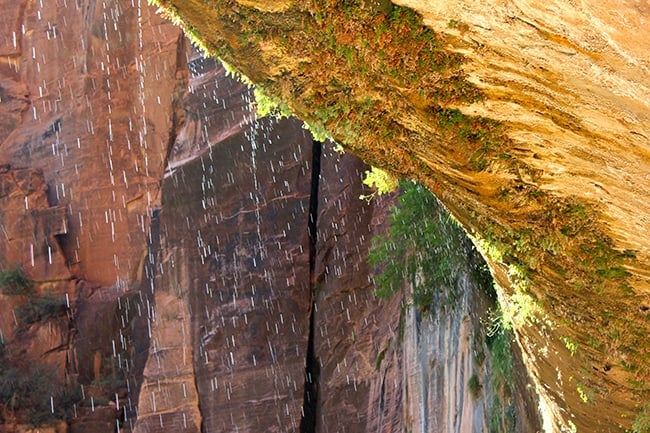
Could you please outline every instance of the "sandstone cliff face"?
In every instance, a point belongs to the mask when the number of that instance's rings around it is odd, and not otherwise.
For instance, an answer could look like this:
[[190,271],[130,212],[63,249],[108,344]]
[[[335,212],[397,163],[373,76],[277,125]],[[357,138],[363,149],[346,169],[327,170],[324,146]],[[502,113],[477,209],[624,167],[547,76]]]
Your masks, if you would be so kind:
[[[394,197],[367,204],[359,199],[361,174],[367,167],[358,159],[315,144],[297,120],[254,122],[248,110],[250,96],[243,86],[226,79],[215,61],[200,60],[177,30],[140,2],[9,2],[3,5],[0,75],[0,218],[3,240],[0,249],[7,266],[18,262],[35,285],[33,294],[1,294],[0,332],[3,345],[26,372],[39,362],[53,374],[37,403],[49,411],[49,391],[64,388],[79,395],[57,397],[56,416],[68,416],[71,432],[135,431],[327,431],[480,430],[490,423],[489,414],[500,391],[489,388],[490,360],[477,370],[470,352],[485,344],[469,345],[465,339],[484,338],[482,315],[487,307],[470,283],[458,310],[440,313],[437,319],[422,319],[414,309],[405,314],[400,297],[384,303],[375,299],[365,257],[373,235],[382,230]],[[533,431],[535,403],[527,400],[527,375],[520,374],[515,393],[516,431]],[[265,43],[261,60],[274,66],[274,74],[290,73],[292,63],[281,64],[285,52]],[[480,373],[484,393],[473,400],[467,389],[468,374]],[[33,301],[48,301],[47,314],[14,315]],[[443,195],[457,212],[464,189],[449,184]],[[266,2],[262,11],[291,13],[292,2]],[[327,84],[338,99],[351,96],[338,82]],[[8,430],[28,421],[1,414]],[[419,124],[419,117],[406,117],[406,126]],[[506,282],[506,274],[495,264],[496,275]],[[552,369],[558,361],[533,364]],[[415,92],[406,99],[422,106]],[[365,154],[378,161],[391,155]],[[336,123],[349,129],[351,123],[341,118]],[[335,62],[322,76],[339,70]],[[524,331],[519,338],[535,338]],[[619,410],[630,409],[625,400]]]
[[[581,3],[559,1],[541,5],[523,1],[491,4],[488,8],[481,2],[400,1],[394,6],[371,3],[211,1],[157,1],[211,52],[226,59],[273,96],[286,101],[295,112],[366,159],[399,175],[418,178],[429,186],[480,243],[502,288],[501,301],[515,322],[519,341],[542,396],[546,430],[592,430],[595,421],[603,432],[630,427],[648,397],[647,295],[649,290],[647,230],[649,92],[647,25],[648,8],[643,2]],[[401,6],[416,9],[433,32],[420,26],[419,17]]]
[[[488,307],[469,267],[459,309],[433,308],[432,314],[445,319],[428,319],[412,308],[404,319],[402,295],[388,301],[377,300],[366,260],[372,237],[384,229],[394,197],[375,199],[371,204],[358,198],[367,192],[360,181],[367,166],[356,157],[335,152],[330,144],[315,143],[298,121],[255,120],[237,105],[251,96],[240,84],[226,80],[214,60],[194,58],[190,63],[191,74],[183,104],[190,119],[180,131],[178,144],[163,184],[162,209],[152,228],[153,285],[150,356],[145,367],[135,431],[270,431],[339,432],[478,431],[490,425],[497,395],[502,398],[503,392],[492,385],[490,360],[477,367],[475,350],[489,352],[483,341]],[[536,405],[528,394],[526,373],[522,368],[521,387],[516,390],[517,406],[512,408],[512,429],[523,432],[537,428]],[[482,396],[470,397],[467,380],[479,368],[483,384]],[[234,117],[226,135],[221,124],[231,102],[243,117]],[[218,101],[204,106],[196,101]]]
[[[17,371],[15,379],[40,381],[42,392],[32,389],[28,399],[34,407],[23,408],[34,423],[50,412],[50,394],[54,399],[54,416],[71,418],[71,431],[114,431],[118,417],[131,417],[134,408],[127,391],[135,398],[149,342],[130,326],[141,323],[137,311],[146,311],[146,299],[131,297],[144,278],[143,265],[148,246],[147,233],[152,210],[159,204],[159,186],[172,138],[179,119],[175,99],[187,80],[186,58],[177,56],[187,48],[179,30],[156,16],[151,8],[139,2],[47,2],[6,2],[2,2],[0,49],[0,165],[0,223],[2,234],[0,258],[3,273],[19,266],[33,285],[19,294],[3,294],[1,330],[5,372]],[[8,427],[30,420],[11,418],[11,411],[1,414]]]
[[[1,46],[3,107],[2,159],[17,167],[27,166],[42,169],[47,183],[49,204],[67,209],[66,237],[61,242],[68,263],[77,275],[108,287],[134,277],[140,265],[139,260],[146,246],[143,228],[146,224],[148,210],[156,204],[159,182],[178,118],[174,106],[177,89],[186,71],[183,57],[178,56],[181,35],[179,30],[161,20],[149,7],[119,1],[74,3],[56,1],[42,4],[38,2],[7,2]],[[101,262],[115,266],[96,266]]]

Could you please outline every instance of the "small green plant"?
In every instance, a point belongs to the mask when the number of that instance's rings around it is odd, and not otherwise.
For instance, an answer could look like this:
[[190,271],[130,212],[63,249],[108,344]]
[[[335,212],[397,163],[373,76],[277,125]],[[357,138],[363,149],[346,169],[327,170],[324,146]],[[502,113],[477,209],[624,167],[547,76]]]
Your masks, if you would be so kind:
[[5,294],[12,295],[26,294],[30,292],[32,285],[31,281],[27,279],[19,265],[15,265],[14,267],[0,273],[0,291]]
[[260,118],[268,116],[272,116],[278,118],[286,118],[292,116],[291,110],[287,104],[269,96],[258,86],[256,86],[253,91],[255,99],[256,113],[257,117]]
[[650,433],[650,404],[645,404],[638,413],[633,423],[631,433]]
[[376,167],[372,166],[370,170],[366,170],[364,176],[363,184],[376,189],[376,191],[368,195],[360,195],[360,199],[368,201],[368,202],[377,195],[383,195],[397,190],[398,186],[398,180],[385,171]]
[[511,386],[513,378],[513,358],[510,346],[510,340],[511,332],[501,326],[496,333],[492,335],[488,335],[487,342],[488,347],[492,356],[492,367],[491,382],[494,389]]
[[379,371],[382,362],[384,358],[389,347],[389,345],[388,344],[385,348],[380,351],[376,358],[375,363],[375,367],[376,371]]
[[586,386],[581,383],[578,383],[576,389],[578,394],[580,398],[583,403],[587,403],[593,400],[593,390],[592,390]]
[[42,297],[30,299],[16,309],[16,315],[27,324],[35,323],[62,316],[66,314],[66,302],[64,297],[54,297],[50,295],[46,295]]
[[563,342],[565,346],[570,353],[571,357],[572,357],[576,354],[578,345],[571,339],[567,337],[560,337]]
[[476,374],[473,374],[468,381],[467,385],[471,395],[475,400],[479,397],[481,390],[482,387]]
[[81,400],[81,392],[77,389],[70,389],[60,384],[54,367],[37,362],[28,364],[21,363],[19,357],[11,356],[6,350],[0,354],[0,401],[0,410],[8,411],[33,425],[37,426],[54,419],[65,419],[71,416],[72,406]]

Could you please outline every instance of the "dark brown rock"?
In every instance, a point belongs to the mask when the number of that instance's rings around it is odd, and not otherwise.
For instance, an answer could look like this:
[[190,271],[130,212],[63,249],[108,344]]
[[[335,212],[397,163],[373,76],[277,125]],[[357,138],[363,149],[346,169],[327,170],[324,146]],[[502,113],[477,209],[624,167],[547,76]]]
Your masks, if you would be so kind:
[[[297,121],[277,123],[265,120],[254,126],[244,127],[240,133],[216,144],[191,162],[180,166],[165,181],[160,227],[161,239],[161,273],[156,276],[156,319],[152,323],[155,341],[161,342],[150,354],[141,399],[141,416],[138,424],[146,431],[158,431],[158,414],[183,405],[182,387],[169,380],[162,381],[163,391],[155,385],[174,370],[181,367],[179,379],[196,383],[204,428],[213,431],[296,431],[299,424],[303,392],[305,351],[307,346],[309,297],[309,269],[307,228],[311,140]],[[163,396],[155,409],[146,402],[156,395]],[[179,323],[188,334],[178,336]],[[193,386],[184,386],[188,394]],[[192,419],[199,426],[202,420]]]
[[394,197],[381,197],[369,203],[358,196],[369,193],[361,182],[365,171],[370,168],[359,159],[349,154],[340,155],[329,146],[325,146],[321,163],[319,194],[314,326],[314,351],[320,366],[317,414],[317,431],[364,432],[400,432],[404,430],[402,415],[403,392],[399,332],[402,299],[399,295],[389,302],[378,301],[372,293],[375,289],[366,260],[373,236],[380,232],[386,220],[389,205],[394,202]]

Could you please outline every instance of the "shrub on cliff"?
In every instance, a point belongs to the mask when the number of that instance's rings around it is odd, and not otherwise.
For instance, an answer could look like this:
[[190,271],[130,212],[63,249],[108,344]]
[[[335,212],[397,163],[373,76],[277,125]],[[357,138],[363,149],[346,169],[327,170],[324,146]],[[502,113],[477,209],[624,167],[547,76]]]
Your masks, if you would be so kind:
[[46,295],[41,297],[29,299],[28,301],[16,308],[16,315],[26,323],[30,324],[66,315],[66,302],[64,297],[55,297],[50,295]]
[[64,419],[70,415],[72,404],[76,403],[80,398],[58,383],[55,368],[38,362],[26,363],[21,361],[20,357],[12,355],[4,346],[0,352],[0,408],[4,409],[0,413],[11,413],[21,421],[26,421],[34,425],[40,425],[53,419]]
[[374,279],[377,286],[376,295],[381,298],[388,298],[409,284],[413,286],[413,303],[425,312],[435,302],[444,302],[453,305],[458,295],[457,289],[462,269],[465,265],[463,231],[451,218],[431,192],[421,185],[412,181],[401,181],[400,186],[403,192],[390,218],[390,227],[387,235],[375,238],[369,254],[369,262],[377,270]]
[[13,267],[7,270],[0,272],[0,292],[10,295],[25,294],[29,292],[32,286],[31,281],[27,279],[19,265],[14,265]]

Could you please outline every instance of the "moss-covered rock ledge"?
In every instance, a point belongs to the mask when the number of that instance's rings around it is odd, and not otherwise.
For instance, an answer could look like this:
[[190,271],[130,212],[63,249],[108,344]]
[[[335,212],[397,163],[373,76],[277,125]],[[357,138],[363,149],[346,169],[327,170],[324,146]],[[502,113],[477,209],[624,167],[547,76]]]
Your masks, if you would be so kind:
[[547,430],[646,432],[650,398],[650,174],[650,42],[643,24],[650,11],[620,2],[595,1],[576,6],[568,0],[538,3],[523,0],[491,5],[478,1],[401,1],[402,6],[379,0],[342,1],[156,0],[169,16],[208,51],[237,68],[271,97],[282,101],[316,130],[325,131],[352,152],[398,176],[414,178],[428,186],[453,213],[482,248],[500,285],[505,315],[514,326],[530,370],[538,384]]

